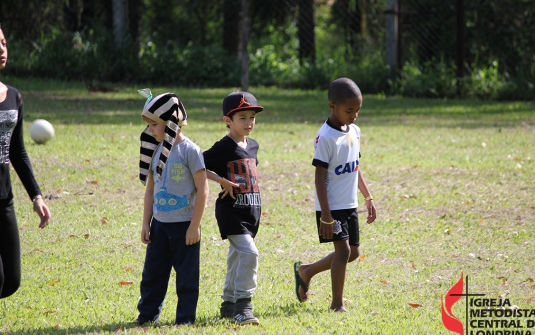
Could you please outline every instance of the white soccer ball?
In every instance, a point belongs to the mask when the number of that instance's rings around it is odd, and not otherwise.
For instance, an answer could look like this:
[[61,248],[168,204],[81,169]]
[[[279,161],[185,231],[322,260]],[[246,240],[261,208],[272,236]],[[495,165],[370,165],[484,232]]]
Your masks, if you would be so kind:
[[54,137],[55,135],[54,129],[52,125],[47,121],[43,119],[36,119],[30,127],[30,136],[35,142],[39,144],[43,144]]

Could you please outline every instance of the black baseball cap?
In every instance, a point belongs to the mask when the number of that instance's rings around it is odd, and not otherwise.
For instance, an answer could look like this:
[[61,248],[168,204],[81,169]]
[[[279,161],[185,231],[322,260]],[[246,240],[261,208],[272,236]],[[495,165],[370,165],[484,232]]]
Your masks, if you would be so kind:
[[249,110],[253,110],[258,113],[262,111],[263,107],[258,105],[258,103],[256,99],[251,93],[243,91],[237,91],[231,93],[224,98],[222,107],[224,116],[228,116],[233,113],[238,111]]

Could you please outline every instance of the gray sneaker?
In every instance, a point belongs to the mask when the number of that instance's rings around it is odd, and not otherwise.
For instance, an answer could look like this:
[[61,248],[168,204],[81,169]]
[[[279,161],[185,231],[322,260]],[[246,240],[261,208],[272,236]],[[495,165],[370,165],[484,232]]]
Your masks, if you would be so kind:
[[240,325],[249,325],[247,324],[255,325],[259,325],[259,320],[253,314],[253,306],[251,303],[251,299],[240,299],[235,303],[234,320]]
[[223,318],[233,318],[234,314],[235,306],[236,304],[230,301],[223,301],[220,308],[220,317]]

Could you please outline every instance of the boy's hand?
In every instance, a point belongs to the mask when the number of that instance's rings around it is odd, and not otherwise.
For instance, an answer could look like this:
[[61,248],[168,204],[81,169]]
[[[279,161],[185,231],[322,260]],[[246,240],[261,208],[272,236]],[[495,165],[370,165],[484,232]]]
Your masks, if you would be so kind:
[[[330,215],[329,218],[325,219],[322,216],[320,219],[320,225],[319,232],[320,236],[324,239],[329,239],[329,240],[333,238],[333,231],[334,219]],[[332,223],[330,224],[326,224],[323,222]]]
[[150,244],[151,242],[149,238],[150,238],[150,224],[143,224],[142,229],[141,235],[141,239],[142,243],[146,244]]
[[366,205],[368,212],[367,223],[370,224],[375,221],[376,217],[376,209],[373,200],[374,199],[366,201]]
[[201,233],[199,228],[192,227],[191,223],[186,233],[186,245],[192,245],[198,243],[200,240]]
[[232,199],[235,199],[233,188],[237,188],[241,186],[240,185],[236,183],[232,182],[227,179],[223,178],[221,182],[220,181],[220,185],[222,185],[224,189],[224,193],[222,194],[221,199],[222,199],[229,194]]

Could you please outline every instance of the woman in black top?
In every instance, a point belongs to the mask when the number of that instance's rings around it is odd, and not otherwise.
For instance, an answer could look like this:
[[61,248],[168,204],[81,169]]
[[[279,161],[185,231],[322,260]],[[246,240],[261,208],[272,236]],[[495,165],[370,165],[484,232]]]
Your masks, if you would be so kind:
[[[23,105],[20,93],[12,87],[0,82],[0,298],[5,298],[15,293],[20,284],[21,273],[20,246],[18,229],[15,216],[9,166],[11,162],[33,203],[34,210],[40,217],[40,228],[46,227],[50,219],[50,212],[43,199],[38,185],[34,177],[30,161],[25,149],[23,139]],[[0,70],[6,66],[8,53],[6,40],[0,25]]]

